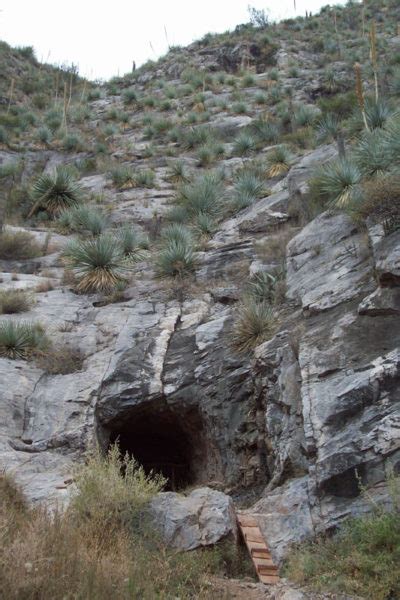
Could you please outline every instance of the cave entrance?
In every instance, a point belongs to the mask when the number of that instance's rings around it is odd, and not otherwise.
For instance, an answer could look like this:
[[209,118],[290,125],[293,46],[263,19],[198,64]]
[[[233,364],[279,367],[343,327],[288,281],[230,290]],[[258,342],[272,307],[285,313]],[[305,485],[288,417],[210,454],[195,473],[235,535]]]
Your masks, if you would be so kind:
[[168,481],[164,489],[176,491],[200,481],[204,463],[204,446],[202,442],[202,431],[199,420],[195,415],[178,416],[169,410],[157,411],[148,411],[131,417],[111,430],[110,443],[118,442],[122,454],[127,453],[142,465],[147,475],[151,472],[161,473]]

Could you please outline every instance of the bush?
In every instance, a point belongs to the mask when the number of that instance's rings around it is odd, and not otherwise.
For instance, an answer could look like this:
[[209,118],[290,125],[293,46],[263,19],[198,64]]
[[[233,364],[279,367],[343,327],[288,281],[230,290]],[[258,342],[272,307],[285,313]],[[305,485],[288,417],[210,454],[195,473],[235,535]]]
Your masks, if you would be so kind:
[[276,321],[271,306],[265,302],[258,302],[250,297],[245,299],[237,311],[234,326],[232,339],[234,348],[239,352],[243,353],[247,353],[263,342],[272,337],[276,327]]
[[123,92],[122,96],[124,103],[128,105],[136,103],[138,99],[137,94],[134,88],[128,88]]
[[56,600],[71,598],[106,600],[113,598],[120,600],[142,599],[147,600],[174,598],[208,600],[216,597],[216,592],[205,576],[215,565],[214,552],[201,552],[179,553],[167,549],[160,541],[154,531],[148,533],[142,525],[138,526],[139,518],[146,512],[148,500],[161,488],[162,482],[158,477],[146,477],[141,469],[128,459],[123,460],[113,447],[105,460],[98,453],[89,457],[85,464],[75,472],[76,490],[70,507],[62,513],[37,507],[28,508],[22,495],[8,476],[0,475],[0,526],[2,534],[2,543],[0,547],[0,579],[2,583],[2,595],[9,600],[49,598]]
[[0,259],[9,260],[21,260],[34,258],[41,255],[42,251],[32,235],[26,232],[20,231],[12,232],[5,230],[0,233]]
[[361,192],[356,200],[350,207],[350,212],[358,219],[369,219],[376,223],[382,223],[385,231],[387,235],[400,228],[400,175],[392,174],[382,178],[368,181],[363,184]]
[[183,277],[193,271],[195,266],[195,262],[192,238],[190,231],[184,226],[180,224],[173,224],[166,227],[162,233],[162,245],[159,253],[157,257],[156,264],[158,272],[161,276]]
[[0,314],[12,314],[24,312],[29,311],[32,304],[32,299],[30,295],[23,290],[13,289],[6,290],[0,290]]
[[48,374],[57,375],[63,375],[79,371],[82,369],[84,358],[82,351],[78,348],[67,346],[57,346],[52,347],[49,351],[40,353],[36,360],[36,365]]
[[42,351],[49,345],[43,329],[40,325],[27,322],[16,322],[8,320],[0,322],[0,357],[12,359],[28,359],[33,357],[35,353]]
[[113,291],[117,285],[126,280],[125,276],[128,266],[121,246],[116,238],[106,234],[102,234],[94,239],[80,241],[74,240],[67,246],[64,252],[68,266],[78,278],[77,291],[81,293],[91,293],[100,292],[109,293]]
[[253,137],[249,134],[245,132],[241,132],[235,140],[233,146],[233,154],[240,156],[248,155],[252,151],[254,151],[256,147],[256,143]]
[[83,191],[79,183],[74,180],[70,172],[64,168],[60,167],[50,174],[44,173],[35,180],[30,193],[30,198],[34,202],[29,214],[29,217],[41,210],[46,211],[51,218],[57,216],[62,212],[81,203],[83,198]]
[[86,148],[82,139],[78,134],[71,133],[66,135],[65,135],[62,141],[62,146],[63,150],[70,152],[81,152]]
[[109,171],[109,176],[110,176],[115,186],[120,189],[124,189],[129,188],[134,186],[135,182],[135,175],[133,170],[131,166],[125,165],[117,165]]
[[366,516],[350,519],[331,537],[322,537],[313,542],[309,542],[299,545],[289,556],[284,574],[297,583],[306,584],[314,589],[377,600],[400,597],[400,575],[398,567],[400,559],[400,521],[399,506],[395,506],[393,512],[387,512],[382,508],[375,506],[374,512]]

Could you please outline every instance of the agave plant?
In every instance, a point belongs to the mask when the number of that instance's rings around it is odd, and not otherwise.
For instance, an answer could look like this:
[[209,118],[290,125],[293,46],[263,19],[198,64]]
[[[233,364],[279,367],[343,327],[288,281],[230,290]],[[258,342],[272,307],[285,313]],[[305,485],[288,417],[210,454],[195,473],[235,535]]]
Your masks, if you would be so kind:
[[317,173],[312,183],[313,187],[320,196],[338,207],[346,207],[354,197],[359,188],[361,180],[361,173],[356,164],[347,160],[340,159],[322,167]]
[[29,322],[15,322],[10,320],[0,322],[0,356],[12,359],[27,359],[36,352],[46,349],[49,344],[43,329],[40,325]]
[[30,217],[40,210],[44,210],[52,217],[58,216],[62,212],[72,207],[78,206],[82,202],[83,196],[83,191],[79,183],[74,180],[70,172],[62,168],[58,168],[51,174],[44,173],[36,179],[31,190],[30,195],[33,205],[29,213],[28,217]]
[[248,353],[255,347],[268,339],[273,335],[276,324],[276,320],[271,306],[265,302],[258,302],[250,297],[245,299],[237,311],[232,338],[233,344],[237,351],[244,353]]
[[64,255],[67,262],[68,268],[72,270],[78,279],[77,291],[81,293],[91,293],[100,292],[111,293],[120,282],[126,281],[126,273],[129,268],[129,264],[126,260],[123,249],[117,238],[107,234],[103,234],[93,239],[85,240],[74,240],[65,248]]
[[290,166],[290,162],[292,157],[290,152],[286,146],[280,145],[275,148],[268,154],[267,161],[267,173],[268,177],[275,177],[280,176],[284,174],[289,170]]

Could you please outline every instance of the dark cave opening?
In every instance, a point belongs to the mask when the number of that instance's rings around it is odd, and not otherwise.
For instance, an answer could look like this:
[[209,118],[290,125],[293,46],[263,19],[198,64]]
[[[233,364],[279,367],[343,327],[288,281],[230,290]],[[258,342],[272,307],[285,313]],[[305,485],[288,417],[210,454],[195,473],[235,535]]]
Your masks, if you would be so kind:
[[204,449],[200,424],[194,415],[177,416],[169,410],[147,412],[138,415],[134,415],[112,430],[109,438],[110,444],[117,442],[123,455],[127,453],[143,466],[146,473],[161,473],[168,481],[164,489],[171,491],[180,490],[199,481],[204,463]]

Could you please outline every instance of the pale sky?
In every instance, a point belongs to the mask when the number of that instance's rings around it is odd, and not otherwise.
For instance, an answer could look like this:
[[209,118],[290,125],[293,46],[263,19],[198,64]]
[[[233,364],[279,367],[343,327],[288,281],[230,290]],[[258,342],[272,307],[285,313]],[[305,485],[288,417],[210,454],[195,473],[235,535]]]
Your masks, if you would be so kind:
[[[149,59],[155,59],[166,52],[168,45],[186,45],[209,32],[222,32],[249,21],[248,5],[268,10],[271,18],[278,19],[305,14],[306,10],[316,12],[322,6],[328,4],[330,0],[296,0],[297,10],[295,14],[292,0],[83,0],[0,0],[0,38],[13,46],[33,46],[39,60],[52,63],[73,63],[78,65],[81,74],[91,78],[107,79],[130,71],[133,59],[139,65]],[[344,0],[336,0],[330,4],[345,4]]]

